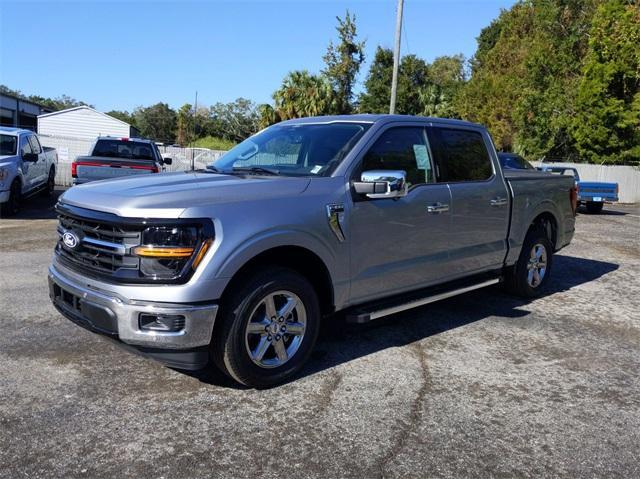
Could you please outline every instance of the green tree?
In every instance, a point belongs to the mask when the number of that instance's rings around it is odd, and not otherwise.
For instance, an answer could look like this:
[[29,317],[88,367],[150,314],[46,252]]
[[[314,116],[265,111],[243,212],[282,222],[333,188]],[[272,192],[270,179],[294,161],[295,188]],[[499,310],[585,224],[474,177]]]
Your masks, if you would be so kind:
[[234,142],[240,142],[255,133],[259,128],[260,113],[256,104],[248,99],[243,98],[239,98],[234,101],[227,103],[217,103],[209,108],[209,120],[207,130],[206,130],[209,135]]
[[347,9],[345,18],[336,17],[338,24],[336,28],[339,40],[338,44],[330,43],[323,58],[326,66],[322,72],[328,79],[335,92],[337,113],[348,114],[353,110],[353,90],[360,67],[365,58],[364,53],[365,42],[356,41],[357,33],[355,15],[351,15]]
[[177,111],[176,118],[177,129],[176,134],[176,142],[182,146],[187,146],[191,144],[194,139],[194,114],[192,104],[186,103]]
[[[465,79],[464,66],[464,59],[462,55],[436,58],[433,63],[429,64],[415,55],[407,55],[401,58],[398,77],[398,87],[396,105],[396,111],[401,114],[423,115],[449,117],[458,116],[453,104],[453,98],[464,83]],[[378,47],[364,85],[365,89],[359,98],[359,108],[360,112],[379,113],[387,113],[389,109],[390,95],[393,61],[393,54],[391,50]]]
[[94,106],[66,95],[63,95],[54,99],[37,95],[24,95],[21,91],[12,89],[4,85],[0,85],[0,93],[2,93],[17,97],[24,100],[33,102],[55,111],[80,106],[88,106],[92,107]]
[[295,118],[330,114],[336,112],[336,97],[328,81],[323,77],[311,74],[307,70],[290,72],[283,80],[281,87],[274,92],[275,110],[278,119],[283,120]]
[[392,72],[393,68],[393,54],[392,50],[378,46],[368,72],[364,85],[364,91],[360,94],[358,102],[359,111],[365,113],[388,113],[390,101]]
[[106,114],[113,117],[125,122],[135,127],[136,126],[135,121],[134,115],[128,112],[129,111],[112,110],[106,113]]
[[618,0],[610,0],[599,6],[594,16],[589,34],[589,45],[583,68],[583,74],[577,94],[576,111],[572,125],[572,131],[579,154],[591,162],[604,163],[640,162],[640,10],[629,2]]
[[512,149],[532,159],[548,156],[576,159],[575,142],[571,135],[571,125],[575,110],[576,95],[582,72],[581,66],[587,47],[587,36],[595,7],[601,0],[527,0],[516,3],[510,10],[504,10],[494,22],[482,31],[478,39],[478,49],[472,61],[472,77],[454,99],[455,107],[464,118],[482,123],[488,126],[499,149]]
[[269,104],[261,104],[259,107],[259,129],[263,129],[269,126],[281,121],[281,119],[277,112],[273,106]]
[[175,133],[177,126],[177,117],[176,112],[165,103],[158,103],[148,107],[139,107],[133,112],[137,127],[140,131],[142,136],[150,139],[168,144],[174,143],[175,139]]

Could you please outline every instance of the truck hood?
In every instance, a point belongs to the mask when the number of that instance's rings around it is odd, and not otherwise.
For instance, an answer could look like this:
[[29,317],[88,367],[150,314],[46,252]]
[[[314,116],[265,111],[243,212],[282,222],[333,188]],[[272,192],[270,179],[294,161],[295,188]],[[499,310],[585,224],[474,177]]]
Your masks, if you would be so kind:
[[291,197],[301,194],[308,186],[310,179],[278,176],[242,176],[197,172],[178,172],[174,173],[142,175],[93,182],[71,187],[61,198],[61,202],[79,207],[131,217],[178,218],[188,207],[216,204],[268,199],[287,196]]

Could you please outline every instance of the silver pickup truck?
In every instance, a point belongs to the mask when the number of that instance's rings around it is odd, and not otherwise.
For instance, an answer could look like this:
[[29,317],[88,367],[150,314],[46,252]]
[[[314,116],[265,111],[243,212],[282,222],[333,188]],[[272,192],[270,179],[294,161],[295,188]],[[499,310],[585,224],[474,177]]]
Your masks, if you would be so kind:
[[18,212],[23,199],[39,192],[45,195],[51,195],[54,191],[56,171],[58,160],[57,151],[53,148],[42,146],[36,134],[30,130],[7,127],[0,127],[0,211],[3,216],[11,216]]
[[554,253],[569,243],[574,233],[576,196],[573,179],[530,170],[502,172],[490,135],[483,126],[460,121],[390,115],[358,115],[298,119],[277,124],[247,139],[204,170],[127,178],[84,185],[67,190],[57,206],[59,240],[49,272],[50,296],[57,309],[72,322],[177,368],[193,370],[217,366],[236,381],[254,387],[266,387],[286,381],[300,370],[312,351],[322,319],[341,311],[348,321],[363,322],[500,282],[521,297],[539,296],[549,279]]
[[137,138],[98,137],[94,143],[88,156],[79,156],[72,164],[72,175],[74,185],[98,180],[111,179],[119,177],[163,172],[164,166],[172,163],[171,158],[163,158],[156,145],[152,140]]

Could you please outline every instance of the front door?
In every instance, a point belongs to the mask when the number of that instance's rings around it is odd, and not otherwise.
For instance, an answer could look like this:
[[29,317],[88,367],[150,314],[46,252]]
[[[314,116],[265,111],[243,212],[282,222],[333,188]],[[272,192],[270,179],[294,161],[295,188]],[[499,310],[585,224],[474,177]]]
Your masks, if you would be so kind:
[[45,183],[47,179],[48,170],[47,172],[46,170],[47,163],[46,156],[36,135],[29,135],[29,141],[31,145],[32,150],[38,157],[37,161],[33,165],[34,176],[33,187],[39,186]]
[[32,147],[28,137],[31,135],[22,135],[20,142],[20,149],[19,153],[21,158],[22,170],[23,174],[22,193],[27,193],[30,191],[36,186],[39,175],[38,170],[38,162],[24,160],[24,155],[33,153]]
[[355,173],[357,178],[362,171],[377,170],[404,170],[409,184],[408,195],[397,199],[370,199],[363,195],[355,199],[350,213],[351,259],[352,282],[351,287],[351,302],[360,302],[423,287],[437,282],[446,276],[450,222],[449,208],[451,201],[448,185],[435,183],[434,169],[426,139],[425,129],[421,126],[391,127],[384,131],[367,151]]
[[449,185],[452,198],[449,261],[449,270],[456,276],[472,274],[502,267],[507,249],[507,239],[509,220],[509,196],[506,184],[495,161],[491,159],[490,150],[494,148],[485,132],[471,128],[452,128],[433,126],[428,128],[428,137],[438,171],[438,181]]

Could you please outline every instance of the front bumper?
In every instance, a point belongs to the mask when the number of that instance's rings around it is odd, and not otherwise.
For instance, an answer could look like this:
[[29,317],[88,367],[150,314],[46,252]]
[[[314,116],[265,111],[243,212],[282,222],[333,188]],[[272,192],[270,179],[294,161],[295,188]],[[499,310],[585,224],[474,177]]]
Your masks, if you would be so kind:
[[6,190],[4,191],[0,191],[0,203],[4,203],[8,201],[9,201],[10,195],[10,190]]
[[[171,366],[187,369],[198,369],[206,364],[208,357],[207,347],[210,343],[213,327],[218,309],[216,304],[195,305],[140,301],[132,300],[110,292],[93,288],[89,285],[72,280],[52,266],[49,269],[49,288],[51,300],[58,311],[73,322],[91,331],[111,338],[126,345],[134,347],[137,351],[151,356]],[[184,317],[184,326],[180,331],[174,332],[148,331],[139,329],[139,317],[141,313],[154,314],[180,315]]]

